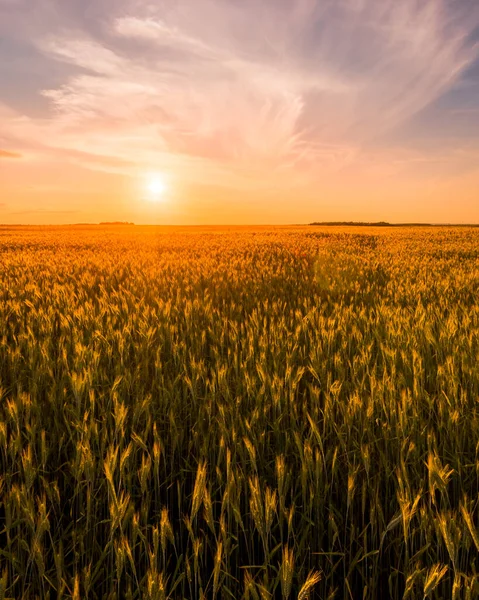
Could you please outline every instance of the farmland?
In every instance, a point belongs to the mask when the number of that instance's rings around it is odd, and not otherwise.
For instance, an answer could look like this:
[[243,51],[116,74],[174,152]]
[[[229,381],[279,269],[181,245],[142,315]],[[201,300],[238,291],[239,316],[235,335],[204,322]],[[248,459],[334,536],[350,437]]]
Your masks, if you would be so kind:
[[157,228],[107,227],[0,228],[0,598],[255,600],[277,599],[477,598],[479,594],[479,230],[463,228]]

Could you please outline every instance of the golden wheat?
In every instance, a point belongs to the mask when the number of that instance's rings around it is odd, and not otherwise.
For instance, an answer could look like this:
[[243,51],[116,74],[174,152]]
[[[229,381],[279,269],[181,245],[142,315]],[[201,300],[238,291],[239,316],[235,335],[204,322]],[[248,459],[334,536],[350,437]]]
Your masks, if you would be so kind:
[[251,599],[432,598],[479,598],[478,553],[479,395],[479,230],[471,228],[179,228],[2,228],[0,230],[0,598],[22,599]]

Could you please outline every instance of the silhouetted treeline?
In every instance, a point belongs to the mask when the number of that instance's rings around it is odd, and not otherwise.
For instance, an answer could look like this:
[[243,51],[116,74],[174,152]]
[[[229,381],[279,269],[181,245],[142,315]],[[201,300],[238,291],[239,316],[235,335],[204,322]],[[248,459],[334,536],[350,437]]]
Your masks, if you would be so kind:
[[479,224],[469,224],[439,223],[435,224],[427,223],[391,223],[382,221],[378,222],[365,222],[343,221],[328,221],[326,222],[313,222],[308,225],[313,226],[343,226],[366,227],[464,227],[475,228],[479,227]]
[[125,222],[119,221],[115,221],[113,222],[101,222],[100,225],[107,226],[111,226],[126,225],[131,226],[136,225],[132,222]]

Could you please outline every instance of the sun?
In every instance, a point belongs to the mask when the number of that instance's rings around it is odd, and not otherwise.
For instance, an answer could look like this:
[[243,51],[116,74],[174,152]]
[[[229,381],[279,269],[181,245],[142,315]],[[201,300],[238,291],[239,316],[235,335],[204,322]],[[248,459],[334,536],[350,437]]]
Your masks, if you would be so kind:
[[146,185],[146,188],[148,192],[148,196],[151,201],[157,202],[161,200],[164,196],[167,188],[164,179],[161,175],[157,174],[153,174],[148,177]]

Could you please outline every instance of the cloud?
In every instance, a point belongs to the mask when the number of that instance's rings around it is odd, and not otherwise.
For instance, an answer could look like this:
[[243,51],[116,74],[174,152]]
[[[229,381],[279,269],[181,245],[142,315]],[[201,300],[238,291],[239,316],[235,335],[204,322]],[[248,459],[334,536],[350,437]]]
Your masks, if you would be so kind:
[[61,215],[76,214],[81,211],[75,210],[59,210],[37,209],[33,209],[31,210],[27,210],[11,212],[7,213],[11,216],[27,215],[42,214]]
[[21,154],[17,153],[18,152],[13,152],[0,149],[0,159],[4,158],[11,159],[21,158]]
[[28,119],[20,115],[10,115],[4,130],[14,140],[27,140],[40,152],[62,151],[72,160],[83,161],[93,168],[131,172],[159,167],[173,171],[184,179],[210,181],[233,185],[293,185],[337,171],[354,162],[360,164],[377,137],[394,130],[450,89],[479,52],[470,35],[479,23],[479,12],[470,4],[467,12],[448,0],[321,0],[268,0],[260,4],[255,1],[207,0],[164,2],[155,6],[138,0],[115,3],[98,0],[99,26],[76,18],[55,0],[55,29],[32,41],[50,61],[59,61],[71,67],[71,74],[62,85],[42,91],[56,110],[49,120]]

